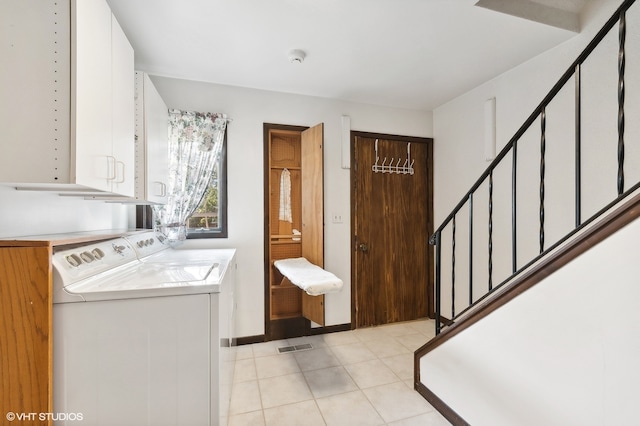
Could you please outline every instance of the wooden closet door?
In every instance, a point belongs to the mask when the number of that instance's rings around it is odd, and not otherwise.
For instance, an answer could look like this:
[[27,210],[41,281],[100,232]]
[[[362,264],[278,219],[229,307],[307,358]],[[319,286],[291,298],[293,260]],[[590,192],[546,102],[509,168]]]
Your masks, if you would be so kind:
[[[317,125],[302,132],[301,151],[302,209],[302,256],[312,263],[324,268],[323,236],[324,232],[323,205],[323,123]],[[316,296],[311,296],[303,292],[302,297],[302,312],[304,317],[323,326],[325,322],[324,309],[324,295]]]
[[[433,227],[432,220],[432,139],[356,133],[352,140],[354,151],[352,170],[353,194],[353,220],[352,227],[354,244],[352,262],[352,320],[356,327],[370,326],[427,317],[432,303],[433,279],[432,255],[428,240]],[[379,166],[386,160],[387,166],[394,158],[393,165],[400,159],[400,167],[407,158],[409,145],[414,174],[406,174],[387,171],[383,173],[371,170],[376,158],[376,143],[378,147]]]

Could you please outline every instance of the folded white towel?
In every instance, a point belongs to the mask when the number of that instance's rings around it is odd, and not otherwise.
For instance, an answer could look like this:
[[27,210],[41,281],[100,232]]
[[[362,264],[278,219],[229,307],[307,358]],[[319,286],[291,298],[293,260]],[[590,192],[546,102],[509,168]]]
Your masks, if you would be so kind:
[[332,292],[337,292],[342,289],[343,283],[338,277],[316,265],[313,264],[303,257],[278,260],[273,263],[278,270],[294,284],[302,289],[308,294],[314,296]]

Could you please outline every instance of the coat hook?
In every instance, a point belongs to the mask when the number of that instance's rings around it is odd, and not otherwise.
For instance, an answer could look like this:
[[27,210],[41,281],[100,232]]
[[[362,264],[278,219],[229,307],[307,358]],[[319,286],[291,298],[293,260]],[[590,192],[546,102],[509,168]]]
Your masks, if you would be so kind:
[[375,139],[375,162],[372,167],[372,171],[376,173],[384,173],[407,174],[413,175],[414,171],[413,167],[414,161],[411,157],[410,147],[411,143],[407,143],[407,157],[401,167],[402,158],[395,159],[393,156],[387,165],[387,157],[384,157],[382,164],[379,164],[378,139]]

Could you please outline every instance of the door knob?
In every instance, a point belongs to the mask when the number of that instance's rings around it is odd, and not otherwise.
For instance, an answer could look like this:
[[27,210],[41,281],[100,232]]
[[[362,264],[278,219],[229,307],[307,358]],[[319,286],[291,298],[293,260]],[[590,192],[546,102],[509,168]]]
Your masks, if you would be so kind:
[[361,243],[358,247],[360,251],[364,252],[368,252],[368,248],[367,244]]

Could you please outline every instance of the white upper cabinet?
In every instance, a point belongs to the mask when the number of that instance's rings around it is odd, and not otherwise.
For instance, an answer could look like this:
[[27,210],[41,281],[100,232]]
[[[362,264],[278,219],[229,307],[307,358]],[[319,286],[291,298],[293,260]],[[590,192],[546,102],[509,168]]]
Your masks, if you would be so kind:
[[132,72],[134,68],[134,52],[126,36],[112,14],[112,111],[113,151],[112,155],[116,160],[115,177],[112,181],[112,192],[125,195],[134,194],[135,184],[135,122],[134,118],[135,102],[135,82]]
[[0,82],[3,92],[0,98],[0,126],[3,130],[3,140],[0,146],[0,181],[24,188],[95,193],[105,192],[128,196],[134,196],[134,54],[131,46],[105,0],[4,0],[0,3],[1,53],[4,65],[0,68]]
[[136,201],[163,204],[167,202],[167,182],[169,174],[168,135],[168,125],[169,121],[168,108],[147,74],[136,71],[135,76],[136,110],[135,117],[136,139]]

